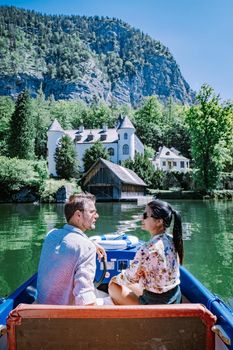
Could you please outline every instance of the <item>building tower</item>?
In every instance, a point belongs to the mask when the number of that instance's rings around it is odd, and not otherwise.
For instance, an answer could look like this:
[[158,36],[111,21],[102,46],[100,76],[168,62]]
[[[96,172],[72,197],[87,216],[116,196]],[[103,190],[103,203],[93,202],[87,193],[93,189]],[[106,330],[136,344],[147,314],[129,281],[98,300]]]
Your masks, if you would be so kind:
[[135,154],[135,129],[132,123],[129,118],[126,115],[124,118],[119,120],[119,124],[117,128],[118,138],[118,163],[120,164],[125,160],[130,159],[134,160]]
[[56,164],[54,159],[55,151],[60,140],[65,134],[65,133],[58,121],[55,119],[48,130],[47,135],[47,154],[48,166],[49,174],[55,176],[57,175],[56,170]]

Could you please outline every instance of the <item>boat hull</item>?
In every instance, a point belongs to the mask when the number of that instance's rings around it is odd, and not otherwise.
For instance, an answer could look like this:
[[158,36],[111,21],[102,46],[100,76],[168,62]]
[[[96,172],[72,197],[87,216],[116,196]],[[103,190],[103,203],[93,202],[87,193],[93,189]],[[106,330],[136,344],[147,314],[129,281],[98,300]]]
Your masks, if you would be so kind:
[[[180,268],[181,278],[181,289],[184,299],[188,301],[188,303],[196,304],[196,303],[204,305],[216,318],[215,333],[221,336],[221,348],[219,345],[217,349],[228,349],[233,350],[233,313],[224,303],[224,302],[217,297],[206,288],[188,271],[183,267]],[[103,264],[97,261],[97,265],[96,280],[100,279],[103,271],[105,275],[101,286],[103,289],[108,286],[110,279],[115,275],[129,266],[130,261],[132,260],[138,247],[131,248],[133,249],[119,250],[111,250],[107,251],[108,260],[107,263],[107,273],[105,273]],[[0,324],[4,325],[6,324],[6,320],[10,312],[17,307],[17,305],[21,303],[30,304],[34,302],[36,298],[36,283],[37,275],[35,274],[5,300],[0,305]],[[171,306],[167,306],[168,310],[172,311]],[[33,304],[32,309],[39,307]],[[177,306],[181,309],[182,311],[182,305]],[[222,339],[223,340],[226,345],[223,345]]]

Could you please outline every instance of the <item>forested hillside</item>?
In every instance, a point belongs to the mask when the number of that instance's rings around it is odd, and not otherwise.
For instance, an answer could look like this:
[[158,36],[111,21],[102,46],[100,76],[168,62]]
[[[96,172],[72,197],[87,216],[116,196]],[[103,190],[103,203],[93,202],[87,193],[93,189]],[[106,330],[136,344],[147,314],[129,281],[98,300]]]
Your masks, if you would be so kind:
[[157,95],[163,102],[172,96],[177,101],[190,104],[193,100],[193,93],[183,77],[175,60],[169,51],[162,43],[121,21],[116,18],[68,16],[52,16],[39,14],[32,11],[24,10],[13,7],[0,7],[0,95],[8,95],[15,96],[25,88],[29,90],[31,95],[35,96],[41,87],[46,97],[52,96],[56,99],[80,99],[88,103],[101,99],[105,100],[109,104],[121,104],[126,103],[133,106],[138,106],[144,96]]

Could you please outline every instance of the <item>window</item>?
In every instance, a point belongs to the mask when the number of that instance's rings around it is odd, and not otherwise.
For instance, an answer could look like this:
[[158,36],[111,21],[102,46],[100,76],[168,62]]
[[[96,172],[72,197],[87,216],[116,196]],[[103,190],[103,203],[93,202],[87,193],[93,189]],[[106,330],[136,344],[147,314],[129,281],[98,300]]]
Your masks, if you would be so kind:
[[128,155],[129,153],[129,147],[126,143],[124,146],[123,144],[123,155]]
[[127,140],[128,138],[128,134],[126,133],[124,133],[124,140]]
[[177,166],[177,164],[174,160],[173,162],[173,166]]
[[110,156],[114,156],[114,148],[110,148],[109,147],[108,152]]
[[185,165],[184,161],[180,161],[180,168],[184,168],[185,166]]
[[163,161],[162,164],[162,166],[166,166],[166,161]]
[[189,164],[190,163],[186,162],[186,167],[189,168]]
[[170,155],[170,152],[168,151],[164,154],[169,155]]

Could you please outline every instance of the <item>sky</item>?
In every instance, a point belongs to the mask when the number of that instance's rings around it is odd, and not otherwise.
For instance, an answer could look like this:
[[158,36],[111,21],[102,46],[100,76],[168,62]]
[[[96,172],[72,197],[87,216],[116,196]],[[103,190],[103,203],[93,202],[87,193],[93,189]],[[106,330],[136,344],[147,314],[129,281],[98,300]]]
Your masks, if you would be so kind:
[[27,9],[31,9],[46,14],[67,14],[93,16],[95,15],[113,17],[123,20],[132,26],[148,34],[153,38],[162,42],[171,52],[180,68],[182,74],[185,79],[193,90],[198,91],[202,84],[206,83],[210,85],[222,100],[233,99],[233,0],[37,0],[33,1],[27,0],[0,0],[0,5],[10,5]]

